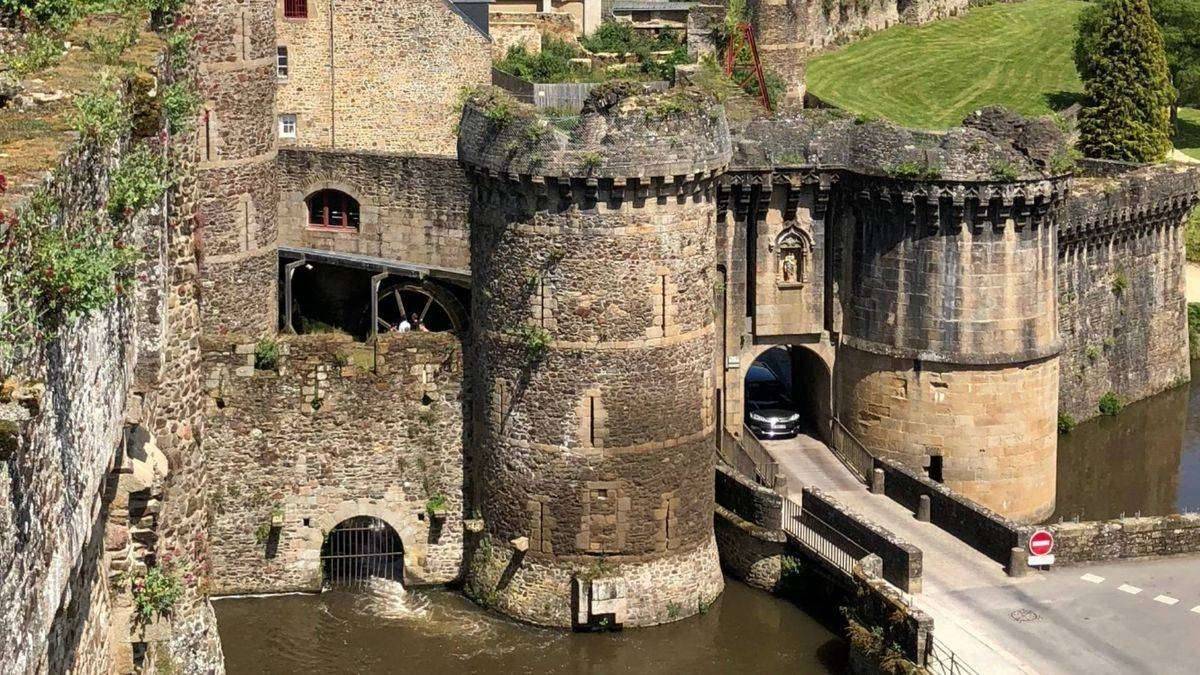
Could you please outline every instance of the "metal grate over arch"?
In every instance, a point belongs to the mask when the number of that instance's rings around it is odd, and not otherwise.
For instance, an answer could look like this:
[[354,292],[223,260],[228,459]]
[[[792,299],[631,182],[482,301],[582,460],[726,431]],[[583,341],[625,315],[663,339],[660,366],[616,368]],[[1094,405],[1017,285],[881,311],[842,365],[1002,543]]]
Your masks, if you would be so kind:
[[320,557],[324,584],[333,587],[352,587],[364,584],[369,579],[374,577],[403,582],[403,544],[400,537],[393,528],[381,519],[368,516],[356,516],[341,522],[330,531],[322,545]]

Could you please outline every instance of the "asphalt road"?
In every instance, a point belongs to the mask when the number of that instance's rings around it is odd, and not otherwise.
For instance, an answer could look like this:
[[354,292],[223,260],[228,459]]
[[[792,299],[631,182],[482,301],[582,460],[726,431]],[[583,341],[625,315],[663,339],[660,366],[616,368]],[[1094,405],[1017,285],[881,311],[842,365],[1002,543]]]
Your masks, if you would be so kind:
[[870,494],[818,440],[802,436],[797,439],[765,443],[788,477],[788,489],[796,500],[803,485],[815,485],[843,502],[849,508],[923,550],[923,593],[912,596],[914,604],[934,617],[934,638],[947,646],[980,675],[1007,673],[1086,674],[1144,673],[1167,674],[1200,672],[1200,556],[1191,556],[1056,568],[1014,579],[1004,574],[1002,567],[933,525],[916,521],[911,512],[886,497]]

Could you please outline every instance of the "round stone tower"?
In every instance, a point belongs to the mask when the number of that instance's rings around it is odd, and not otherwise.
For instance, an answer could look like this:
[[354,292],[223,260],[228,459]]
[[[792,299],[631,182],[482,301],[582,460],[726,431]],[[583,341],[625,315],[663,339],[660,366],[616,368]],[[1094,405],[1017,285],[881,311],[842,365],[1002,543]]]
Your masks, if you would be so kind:
[[210,334],[231,333],[252,336],[274,332],[277,324],[277,230],[278,188],[275,172],[276,135],[274,102],[277,83],[275,17],[277,2],[270,0],[207,0],[191,3],[190,13],[195,33],[194,44],[201,108],[194,126],[199,159],[197,181],[202,198],[197,211],[197,230],[200,246],[201,282],[201,318],[203,331]]
[[838,362],[837,395],[840,419],[867,448],[903,463],[1015,521],[1036,522],[1050,515],[1055,507],[1059,337],[1058,332],[1056,268],[1056,221],[1066,181],[1041,178],[998,181],[909,180],[859,174],[848,177],[847,193],[854,220],[846,253],[850,281],[843,295],[846,311]]
[[714,600],[723,588],[714,537],[713,293],[715,181],[730,161],[730,140],[723,109],[699,92],[680,89],[657,95],[631,87],[606,86],[594,93],[579,118],[549,119],[495,91],[480,94],[467,103],[460,126],[459,156],[474,180],[471,218],[472,320],[477,363],[475,384],[476,502],[485,528],[467,572],[467,591],[481,602],[520,619],[544,625],[603,627],[653,625],[693,615]]

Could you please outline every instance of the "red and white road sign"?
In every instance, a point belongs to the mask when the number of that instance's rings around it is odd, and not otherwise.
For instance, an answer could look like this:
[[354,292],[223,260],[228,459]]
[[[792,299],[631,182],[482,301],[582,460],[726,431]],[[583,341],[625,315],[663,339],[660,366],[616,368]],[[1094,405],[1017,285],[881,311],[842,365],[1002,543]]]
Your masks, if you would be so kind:
[[1045,529],[1041,529],[1033,533],[1028,543],[1028,550],[1030,554],[1028,561],[1029,566],[1039,566],[1052,565],[1055,561],[1055,556],[1051,553],[1054,546],[1054,539],[1052,533]]

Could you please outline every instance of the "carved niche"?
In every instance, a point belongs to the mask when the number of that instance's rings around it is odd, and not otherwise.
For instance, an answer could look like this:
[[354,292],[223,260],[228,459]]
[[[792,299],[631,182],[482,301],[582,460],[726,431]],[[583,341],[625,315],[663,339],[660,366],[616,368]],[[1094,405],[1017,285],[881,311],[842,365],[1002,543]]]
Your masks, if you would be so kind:
[[788,221],[771,247],[776,262],[776,285],[782,288],[801,287],[810,280],[812,263],[813,243],[811,235],[794,221]]

